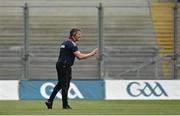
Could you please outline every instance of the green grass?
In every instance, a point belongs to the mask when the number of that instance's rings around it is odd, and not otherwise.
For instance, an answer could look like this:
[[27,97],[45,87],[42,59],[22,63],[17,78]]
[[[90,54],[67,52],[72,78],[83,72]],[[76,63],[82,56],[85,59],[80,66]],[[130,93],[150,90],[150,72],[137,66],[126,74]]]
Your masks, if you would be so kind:
[[137,115],[180,115],[180,100],[69,100],[69,102],[73,109],[69,110],[63,110],[61,104],[61,100],[55,100],[54,102],[53,109],[49,110],[45,107],[44,102],[45,101],[39,100],[21,100],[19,101],[0,101],[0,115],[51,115],[100,115],[132,115],[130,114]]

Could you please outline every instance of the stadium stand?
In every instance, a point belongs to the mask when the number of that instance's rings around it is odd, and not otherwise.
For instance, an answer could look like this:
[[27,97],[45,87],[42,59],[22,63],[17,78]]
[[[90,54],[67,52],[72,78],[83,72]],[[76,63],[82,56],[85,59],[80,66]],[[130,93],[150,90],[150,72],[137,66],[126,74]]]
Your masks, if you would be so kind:
[[[30,75],[28,79],[56,79],[55,63],[57,59],[59,50],[59,44],[68,36],[70,28],[75,27],[81,28],[82,32],[82,40],[78,43],[81,51],[86,52],[98,46],[98,24],[97,7],[101,1],[104,6],[104,28],[105,58],[105,72],[103,78],[108,79],[164,79],[160,65],[158,72],[160,76],[155,75],[155,68],[156,64],[151,60],[159,54],[158,48],[155,34],[150,10],[148,0],[113,0],[109,1],[105,0],[95,0],[87,1],[81,0],[77,1],[71,0],[67,1],[63,0],[32,0],[27,2],[29,6],[30,40],[30,52],[32,55],[30,58]],[[23,74],[23,61],[22,63],[24,37],[23,36],[23,11],[22,7],[26,1],[24,0],[16,0],[12,1],[8,0],[0,0],[0,6],[5,6],[0,8],[0,45],[1,43],[0,52],[0,74],[0,79],[24,79]],[[75,66],[73,68],[73,79],[98,79],[98,58],[92,58],[87,60],[81,61],[76,60]],[[63,7],[65,6],[88,6],[86,7]],[[15,7],[6,7],[11,5]],[[48,7],[53,6],[55,7]],[[93,6],[95,7],[88,7]]]
[[23,43],[23,13],[21,8],[4,8],[0,7],[0,78],[3,79],[19,79],[21,78],[22,70],[21,71],[22,66],[21,63],[22,65],[21,59],[22,53],[21,51]]
[[[112,77],[115,79],[121,78],[122,79],[139,79],[143,78],[147,79],[154,78],[154,76],[152,72],[153,70],[152,69],[153,65],[149,65],[140,70],[142,72],[138,77],[137,72],[137,70],[139,70],[137,67],[147,62],[156,55],[156,43],[151,20],[150,15],[148,4],[148,2],[145,3],[147,4],[143,6],[145,7],[132,7],[111,9],[105,10],[105,48],[107,49],[108,53],[106,64],[107,66],[106,70],[109,74],[105,77]],[[113,14],[108,13],[113,11]],[[128,71],[127,73],[125,72]],[[145,74],[146,76],[143,75]]]

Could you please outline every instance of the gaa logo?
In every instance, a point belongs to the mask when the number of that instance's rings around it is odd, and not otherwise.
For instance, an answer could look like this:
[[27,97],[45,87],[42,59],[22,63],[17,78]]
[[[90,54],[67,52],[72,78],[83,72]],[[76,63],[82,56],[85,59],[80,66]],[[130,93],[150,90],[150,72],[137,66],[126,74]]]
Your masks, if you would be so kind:
[[[51,91],[52,93],[54,86],[55,88],[55,84],[51,82],[46,82],[48,83],[44,83],[40,88],[40,92],[43,97],[47,99],[50,97]],[[76,98],[83,99],[84,97],[83,96],[76,85],[72,83],[70,83],[70,87],[68,93],[68,98],[72,99]],[[59,91],[56,96],[57,98],[62,99],[61,91]]]
[[134,82],[130,82],[132,83],[129,83],[127,87],[127,91],[130,96],[135,97],[143,96],[148,97],[153,96],[158,97],[163,96],[168,97],[167,93],[166,92],[163,88],[160,83],[157,82],[153,83],[143,82],[145,83]]

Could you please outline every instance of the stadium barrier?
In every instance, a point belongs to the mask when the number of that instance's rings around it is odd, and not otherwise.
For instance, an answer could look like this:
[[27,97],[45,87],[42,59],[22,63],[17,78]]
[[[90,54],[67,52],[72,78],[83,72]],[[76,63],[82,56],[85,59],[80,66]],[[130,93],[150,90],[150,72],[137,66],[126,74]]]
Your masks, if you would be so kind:
[[[68,98],[71,99],[95,99],[116,100],[163,100],[180,99],[180,94],[179,89],[180,91],[180,81],[178,80],[74,80],[72,81],[71,81]],[[47,99],[51,93],[57,81],[51,80],[1,80],[0,83],[0,100],[26,100],[35,99],[33,100],[40,99]],[[61,99],[61,92],[59,92],[56,97],[56,99]]]
[[146,100],[146,99],[150,100],[154,100],[159,99],[157,100],[170,99],[180,99],[180,91],[179,93],[180,87],[180,81],[178,80],[106,80],[105,82],[105,86],[106,94],[105,99],[119,99],[124,100],[128,99],[137,100]]
[[[72,82],[71,80],[69,91],[68,98],[71,99],[104,99],[104,85],[102,80],[92,81],[94,80],[88,80],[90,81],[84,80],[73,80]],[[19,86],[20,87],[19,92],[20,99],[48,99],[51,93],[57,82],[58,81],[51,81],[53,80],[45,81],[34,81],[22,80],[24,81],[20,81]],[[60,90],[56,96],[56,98],[62,99],[61,98],[61,92]]]
[[18,82],[20,81],[16,80],[0,80],[0,100],[18,100],[19,99],[18,86]]

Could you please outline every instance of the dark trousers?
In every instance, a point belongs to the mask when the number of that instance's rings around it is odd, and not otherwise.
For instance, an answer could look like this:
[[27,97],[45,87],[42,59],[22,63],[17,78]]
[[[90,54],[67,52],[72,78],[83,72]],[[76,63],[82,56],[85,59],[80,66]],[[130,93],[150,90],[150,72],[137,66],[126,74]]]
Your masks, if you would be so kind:
[[49,101],[53,102],[54,99],[59,90],[62,89],[62,98],[63,106],[69,105],[68,104],[68,92],[70,84],[70,81],[72,77],[71,74],[72,74],[71,67],[69,66],[63,65],[58,62],[56,63],[56,67],[58,78],[58,82],[53,90],[53,91],[49,99]]

